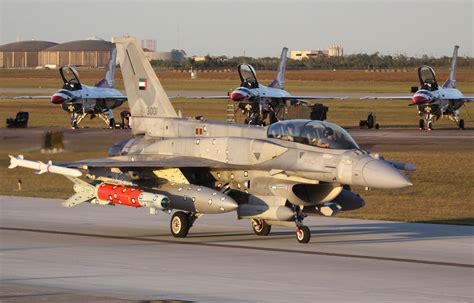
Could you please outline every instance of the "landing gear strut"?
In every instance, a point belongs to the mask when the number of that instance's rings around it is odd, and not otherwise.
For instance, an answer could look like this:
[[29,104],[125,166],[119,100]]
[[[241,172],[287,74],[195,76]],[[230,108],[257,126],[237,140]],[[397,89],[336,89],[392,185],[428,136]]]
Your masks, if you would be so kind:
[[176,211],[173,215],[170,222],[170,229],[173,236],[178,238],[182,238],[186,237],[189,231],[197,217],[194,213],[187,213],[180,211]]
[[311,237],[311,232],[309,228],[307,226],[303,225],[303,222],[304,216],[301,210],[298,206],[294,206],[296,230],[296,237],[298,242],[304,244],[309,242]]
[[252,219],[251,224],[252,222],[252,227],[255,234],[261,236],[266,236],[270,233],[271,229],[271,225],[267,224],[265,220],[259,219]]

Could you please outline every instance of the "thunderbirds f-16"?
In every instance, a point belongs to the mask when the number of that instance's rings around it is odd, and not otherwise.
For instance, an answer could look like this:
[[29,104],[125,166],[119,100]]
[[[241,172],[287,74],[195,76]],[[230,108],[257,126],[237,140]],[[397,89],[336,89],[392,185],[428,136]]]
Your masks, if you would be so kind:
[[463,95],[456,87],[457,54],[460,47],[456,45],[454,48],[449,77],[442,86],[438,85],[433,68],[425,65],[418,68],[418,75],[421,88],[413,87],[411,91],[416,93],[412,96],[404,96],[364,97],[361,99],[391,99],[412,100],[412,105],[417,106],[418,114],[420,116],[419,127],[421,130],[425,128],[432,131],[434,121],[445,116],[449,117],[450,120],[454,121],[459,129],[465,129],[464,120],[460,118],[459,109],[463,106],[465,102],[470,102],[474,101],[474,97],[468,97]]
[[59,68],[60,74],[64,83],[63,87],[57,91],[51,96],[19,96],[14,99],[50,99],[53,104],[61,105],[62,109],[69,113],[71,126],[73,129],[77,128],[80,122],[89,114],[91,118],[100,117],[110,128],[115,128],[115,121],[112,110],[121,105],[128,98],[119,91],[113,88],[115,81],[114,81],[116,58],[116,48],[112,53],[108,68],[105,77],[94,86],[88,86],[80,83],[77,70],[71,66],[64,66]]
[[245,122],[252,125],[261,125],[268,117],[271,123],[278,121],[283,116],[285,108],[290,105],[302,104],[306,104],[308,100],[335,99],[345,99],[345,97],[313,96],[293,96],[284,89],[286,64],[288,48],[284,47],[282,51],[276,78],[267,86],[263,85],[258,82],[254,68],[248,64],[240,64],[238,67],[238,72],[241,83],[240,86],[235,89],[227,95],[215,96],[187,97],[189,99],[229,99],[236,102],[239,102],[239,106],[243,111],[246,117]]
[[[234,123],[206,121],[202,119],[178,117],[156,75],[146,58],[137,40],[133,38],[114,38],[116,45],[131,113],[131,126],[134,137],[118,143],[109,149],[109,158],[85,160],[57,165],[26,160],[21,156],[11,158],[10,169],[18,166],[34,169],[39,173],[49,172],[64,175],[74,183],[75,194],[62,204],[69,208],[85,202],[101,205],[122,205],[132,207],[147,207],[153,215],[161,210],[170,213],[175,210],[170,221],[170,230],[174,237],[185,237],[196,219],[206,214],[220,214],[235,211],[238,219],[249,219],[254,232],[262,236],[268,235],[273,225],[291,226],[295,228],[298,242],[307,243],[310,239],[310,229],[302,223],[306,216],[331,216],[340,211],[354,210],[364,206],[364,200],[357,194],[351,191],[351,186],[388,189],[401,188],[412,185],[399,170],[414,170],[413,165],[385,160],[381,156],[362,150],[348,133],[336,124],[321,121],[301,120],[280,121],[266,127]],[[82,169],[86,171],[87,182],[78,178],[83,175]]]

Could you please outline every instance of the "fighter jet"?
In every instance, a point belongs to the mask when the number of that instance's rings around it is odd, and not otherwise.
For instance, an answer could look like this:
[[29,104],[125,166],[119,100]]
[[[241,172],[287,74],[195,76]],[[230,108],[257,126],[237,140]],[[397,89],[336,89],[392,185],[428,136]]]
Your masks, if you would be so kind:
[[409,96],[368,96],[360,98],[362,99],[370,99],[411,100],[411,105],[417,107],[417,111],[420,118],[419,123],[419,129],[422,130],[425,128],[430,131],[433,129],[433,122],[445,116],[454,121],[459,129],[464,129],[465,125],[464,120],[460,118],[459,110],[465,103],[474,101],[474,97],[468,97],[463,95],[456,87],[457,54],[460,47],[456,45],[454,48],[449,77],[442,86],[438,85],[433,68],[425,65],[418,68],[418,75],[421,88],[415,87],[411,88],[415,95]]
[[270,123],[276,122],[283,117],[286,108],[291,105],[310,104],[306,100],[337,99],[346,99],[346,97],[312,96],[293,96],[284,89],[286,64],[288,48],[284,47],[282,51],[276,78],[267,86],[260,84],[257,79],[255,69],[249,64],[240,64],[237,68],[241,84],[235,89],[227,95],[215,96],[191,96],[186,98],[191,99],[228,99],[239,103],[239,107],[243,112],[246,118],[244,122],[253,125],[261,125],[268,117]]
[[71,126],[73,129],[78,128],[79,123],[89,114],[91,118],[99,117],[111,128],[115,128],[115,121],[112,110],[121,105],[128,98],[117,90],[113,88],[115,82],[114,79],[116,59],[116,48],[112,53],[108,68],[105,77],[94,86],[89,86],[85,85],[80,82],[77,70],[72,66],[63,66],[59,68],[59,72],[64,83],[63,87],[57,91],[51,96],[19,96],[14,99],[50,99],[53,104],[60,105],[64,111],[69,112]]
[[[15,157],[11,156],[10,169],[18,166],[34,169],[39,173],[49,172],[64,175],[74,183],[75,194],[62,204],[69,208],[85,202],[101,205],[121,205],[133,207],[147,207],[153,215],[162,210],[170,214],[175,209],[170,221],[171,234],[175,237],[185,237],[197,219],[203,215],[235,212],[238,219],[249,219],[255,235],[266,236],[274,225],[295,227],[297,242],[306,243],[310,240],[310,229],[302,223],[306,216],[332,216],[341,211],[353,210],[364,206],[364,200],[351,190],[350,186],[395,189],[412,185],[399,170],[414,170],[413,165],[385,160],[381,156],[362,150],[344,129],[333,123],[307,120],[291,120],[281,121],[265,127],[234,123],[207,121],[203,119],[178,117],[136,38],[114,38],[116,45],[131,113],[131,124],[134,137],[116,144],[110,149],[108,158],[85,160],[57,165],[26,160],[21,156]],[[82,170],[86,171],[87,182],[78,178],[83,175]]]

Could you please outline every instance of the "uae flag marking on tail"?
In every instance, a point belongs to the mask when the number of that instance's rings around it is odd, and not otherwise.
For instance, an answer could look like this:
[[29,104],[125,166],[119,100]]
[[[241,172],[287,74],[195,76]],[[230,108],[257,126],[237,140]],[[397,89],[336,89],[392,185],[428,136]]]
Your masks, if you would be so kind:
[[139,90],[146,90],[147,88],[147,82],[146,78],[140,78],[139,81]]

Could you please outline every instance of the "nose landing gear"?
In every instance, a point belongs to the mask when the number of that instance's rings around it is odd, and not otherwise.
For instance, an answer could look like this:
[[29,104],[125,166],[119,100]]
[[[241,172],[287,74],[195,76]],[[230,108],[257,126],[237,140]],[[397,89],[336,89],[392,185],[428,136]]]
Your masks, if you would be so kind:
[[296,232],[296,236],[299,243],[307,243],[310,241],[311,235],[310,229],[306,226],[302,225],[302,226],[297,227]]
[[296,237],[298,242],[304,244],[308,243],[310,240],[311,236],[311,232],[309,228],[303,224],[304,215],[301,210],[298,206],[294,206],[294,213],[296,228]]

